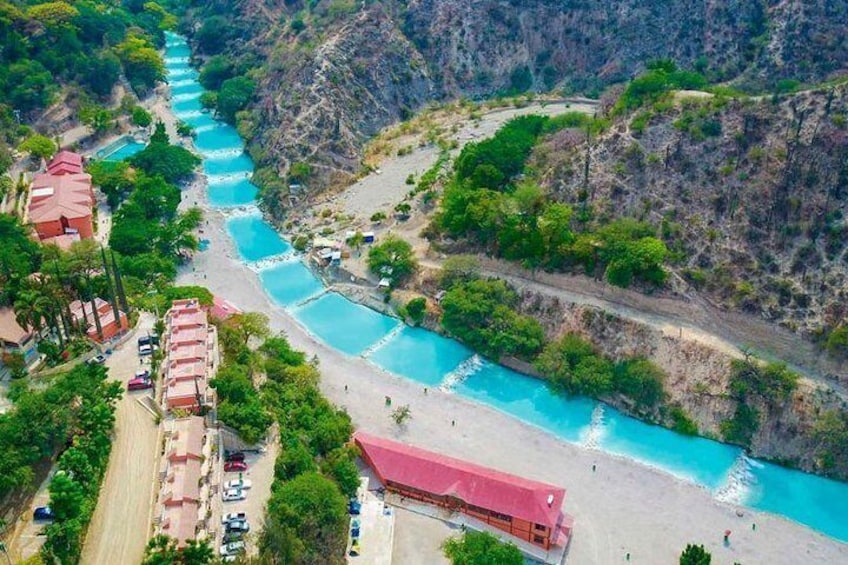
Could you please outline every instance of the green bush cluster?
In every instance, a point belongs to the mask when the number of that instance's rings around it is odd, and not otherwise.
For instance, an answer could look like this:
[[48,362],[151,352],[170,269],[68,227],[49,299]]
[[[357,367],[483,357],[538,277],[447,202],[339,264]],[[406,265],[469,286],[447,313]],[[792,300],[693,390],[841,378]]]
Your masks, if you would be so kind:
[[460,282],[448,290],[441,302],[442,310],[441,326],[448,332],[474,349],[496,360],[504,356],[513,356],[524,359],[532,359],[541,349],[544,344],[544,335],[541,325],[533,318],[519,314],[516,310],[518,303],[518,296],[505,282],[497,280],[480,280]]
[[488,532],[480,532],[472,530],[465,530],[461,536],[448,538],[442,546],[445,556],[451,561],[452,565],[523,565],[525,561],[521,551],[513,543],[503,543],[495,536]]
[[608,397],[614,394],[621,394],[632,401],[637,411],[650,411],[662,404],[666,397],[664,389],[665,374],[658,366],[643,358],[637,358],[614,362],[601,354],[586,340],[575,334],[567,334],[558,340],[547,344],[536,360],[535,365],[542,375],[546,377],[553,386],[570,394],[578,394],[595,397]]
[[453,177],[446,187],[435,226],[447,235],[482,243],[487,251],[510,260],[521,261],[526,267],[559,270],[581,267],[593,275],[600,268],[610,283],[620,286],[629,286],[635,278],[651,284],[662,284],[667,276],[663,264],[669,251],[650,225],[630,219],[621,219],[588,230],[583,212],[575,219],[571,206],[550,200],[535,183],[526,181],[516,185],[515,180],[540,134],[564,127],[600,128],[597,121],[582,115],[567,114],[553,120],[538,116],[527,116],[511,120],[489,140],[467,145],[457,160]]
[[746,447],[750,446],[754,436],[759,429],[762,413],[779,407],[787,402],[797,387],[799,376],[790,370],[782,363],[768,363],[762,364],[753,359],[733,360],[731,364],[730,395],[738,402],[733,416],[720,424],[720,430],[725,440]]
[[174,23],[171,16],[155,3],[128,2],[118,3],[99,0],[84,2],[31,2],[0,1],[0,34],[3,38],[3,54],[0,64],[0,114],[7,109],[19,110],[25,118],[46,107],[54,100],[60,85],[77,84],[85,95],[100,99],[107,99],[123,72],[135,89],[147,90],[164,77],[164,65],[157,49],[164,44],[163,29]]
[[353,428],[349,416],[334,406],[321,395],[318,385],[320,375],[316,365],[307,362],[303,353],[293,350],[283,336],[269,338],[259,349],[264,359],[264,368],[268,378],[262,389],[263,400],[279,425],[281,449],[275,464],[275,476],[263,531],[259,541],[261,557],[275,561],[282,559],[292,563],[343,563],[347,534],[347,497],[354,495],[359,485],[359,473],[354,461],[358,452],[348,444]]
[[645,72],[630,82],[616,104],[613,113],[621,113],[633,110],[656,101],[665,94],[673,90],[701,90],[707,87],[708,83],[704,76],[694,71],[680,70],[674,62],[669,60],[659,60],[648,64]]
[[[65,395],[74,402],[53,405],[49,412],[51,419],[56,412],[65,412],[69,406],[76,405],[67,418],[73,423],[64,431],[73,433],[71,439],[66,445],[71,445],[58,457],[57,470],[49,486],[50,498],[49,506],[57,517],[46,529],[46,540],[41,550],[45,563],[57,562],[68,564],[79,562],[84,536],[96,506],[101,482],[106,470],[111,450],[115,405],[122,393],[120,383],[107,381],[105,367],[82,364],[61,378],[54,387],[67,388]],[[39,432],[43,434],[48,430],[43,427]]]
[[412,275],[417,270],[417,262],[410,244],[397,236],[389,235],[381,242],[369,248],[367,263],[370,271],[380,277],[387,278],[393,287],[402,283]]

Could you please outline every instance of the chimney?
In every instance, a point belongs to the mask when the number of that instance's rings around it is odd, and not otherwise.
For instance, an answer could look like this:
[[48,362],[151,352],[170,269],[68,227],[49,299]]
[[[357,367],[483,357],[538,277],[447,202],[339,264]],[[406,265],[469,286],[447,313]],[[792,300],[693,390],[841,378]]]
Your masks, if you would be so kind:
[[549,507],[551,507],[554,501],[554,496],[553,494],[549,494],[547,498],[547,503]]

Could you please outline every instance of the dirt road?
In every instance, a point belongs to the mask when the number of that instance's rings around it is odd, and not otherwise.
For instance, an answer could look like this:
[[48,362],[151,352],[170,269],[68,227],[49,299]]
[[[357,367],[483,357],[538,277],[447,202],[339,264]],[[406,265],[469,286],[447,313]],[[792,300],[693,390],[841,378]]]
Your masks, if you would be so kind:
[[[158,464],[159,428],[150,412],[137,401],[145,392],[133,392],[124,394],[117,407],[115,433],[110,459],[93,518],[87,535],[82,557],[82,565],[123,564],[135,564],[141,561],[150,530],[151,509],[154,495],[154,480]],[[107,360],[110,378],[126,383],[140,366],[133,336]],[[143,315],[136,333],[152,328],[153,316]]]

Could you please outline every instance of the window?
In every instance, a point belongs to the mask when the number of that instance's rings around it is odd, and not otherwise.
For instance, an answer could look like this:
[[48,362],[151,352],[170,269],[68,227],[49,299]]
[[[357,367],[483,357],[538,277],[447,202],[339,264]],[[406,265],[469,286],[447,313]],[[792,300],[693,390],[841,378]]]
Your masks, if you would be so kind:
[[492,511],[490,514],[493,518],[511,523],[512,521],[512,517],[508,515],[499,513]]
[[533,539],[534,539],[534,543],[540,544],[544,544],[545,541],[543,537],[536,535],[535,535]]
[[538,524],[534,524],[534,526],[535,530],[542,531],[546,531],[546,526],[536,523]]

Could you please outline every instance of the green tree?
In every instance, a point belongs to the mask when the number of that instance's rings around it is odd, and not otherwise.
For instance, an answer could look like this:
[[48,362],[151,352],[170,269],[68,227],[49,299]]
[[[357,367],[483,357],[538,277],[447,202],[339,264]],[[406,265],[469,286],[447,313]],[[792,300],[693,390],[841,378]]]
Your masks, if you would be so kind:
[[200,82],[207,90],[216,91],[220,89],[225,80],[234,77],[234,68],[228,57],[221,55],[217,55],[210,58],[202,67],[199,77]]
[[296,551],[301,555],[293,562],[313,563],[322,562],[326,555],[336,555],[342,552],[346,543],[348,519],[346,509],[346,500],[336,483],[316,472],[306,472],[283,484],[273,491],[267,507],[268,516],[272,524],[276,522],[281,527],[291,531],[299,542],[296,546]]
[[479,261],[475,257],[468,255],[454,255],[447,258],[442,265],[439,275],[439,284],[442,289],[451,289],[455,284],[468,282],[480,278],[480,266]]
[[116,46],[116,52],[124,68],[125,73],[133,88],[138,92],[145,92],[155,86],[156,82],[165,80],[165,70],[164,63],[160,54],[148,40],[138,35],[130,34],[123,42]]
[[423,297],[418,297],[413,299],[412,299],[406,304],[404,309],[407,317],[416,325],[420,325],[426,315],[427,307],[427,300]]
[[488,280],[475,280],[467,283],[457,284],[447,292],[441,302],[443,312],[441,323],[444,329],[474,349],[496,359],[506,356],[515,356],[527,359],[533,358],[544,345],[544,333],[540,324],[532,318],[517,313],[514,309],[517,305],[518,298],[514,291],[502,281]]
[[100,134],[104,133],[115,125],[114,116],[111,110],[95,105],[84,106],[80,111],[80,121],[93,129],[95,133]]
[[261,313],[249,312],[234,315],[227,319],[225,323],[227,327],[232,328],[240,337],[244,345],[247,345],[250,339],[254,337],[264,339],[270,335],[269,320],[268,316]]
[[166,182],[171,183],[179,182],[191,176],[196,168],[201,162],[199,158],[187,149],[167,143],[155,142],[152,136],[150,144],[141,151],[132,156],[129,160],[132,165],[141,169],[150,176],[161,176]]
[[41,159],[48,159],[56,153],[57,147],[54,141],[48,137],[38,134],[33,134],[24,140],[19,146],[19,150],[30,154]]
[[687,545],[683,552],[681,553],[679,561],[680,565],[710,565],[711,561],[711,555],[705,549],[703,545],[686,544]]
[[255,83],[250,79],[246,77],[236,77],[225,80],[222,84],[217,96],[217,112],[222,118],[230,123],[234,123],[236,113],[245,108],[252,98],[255,91]]
[[827,337],[826,344],[826,348],[829,353],[834,356],[840,358],[848,357],[848,324],[843,324],[833,330]]
[[369,251],[367,263],[370,271],[378,276],[388,278],[392,286],[400,284],[413,274],[417,269],[417,262],[410,244],[396,236],[390,235],[381,243],[372,247]]
[[442,548],[445,555],[453,565],[523,565],[524,559],[520,551],[514,544],[501,542],[492,533],[467,530],[460,536],[447,539],[443,544]]
[[136,105],[132,109],[131,114],[131,118],[134,125],[141,127],[147,127],[151,125],[152,121],[152,117],[150,113],[141,106]]

